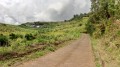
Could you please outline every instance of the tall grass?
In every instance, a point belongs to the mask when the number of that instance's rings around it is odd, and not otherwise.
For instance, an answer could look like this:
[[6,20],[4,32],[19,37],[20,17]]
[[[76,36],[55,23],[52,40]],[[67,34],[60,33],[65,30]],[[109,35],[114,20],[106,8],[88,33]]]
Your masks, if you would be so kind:
[[95,33],[94,31],[94,36],[92,37],[93,41],[93,47],[96,59],[96,64],[97,62],[96,66],[99,67],[119,67],[120,65],[120,48],[119,50],[120,46],[120,36],[119,31],[120,27],[119,23],[115,22],[109,25],[106,25],[105,34],[103,35],[100,34],[101,30],[100,32],[100,28],[98,26],[97,28],[99,28],[99,29],[96,29]]

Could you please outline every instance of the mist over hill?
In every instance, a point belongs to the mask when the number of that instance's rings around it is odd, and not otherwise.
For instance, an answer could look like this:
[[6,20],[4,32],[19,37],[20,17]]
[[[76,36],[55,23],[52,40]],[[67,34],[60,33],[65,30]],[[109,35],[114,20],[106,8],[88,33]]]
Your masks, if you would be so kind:
[[74,14],[76,14],[85,13],[90,11],[90,7],[91,3],[90,0],[56,0],[58,1],[54,0],[0,0],[0,21],[1,23],[14,24],[19,24],[24,23],[30,21],[57,21],[66,20],[72,18]]

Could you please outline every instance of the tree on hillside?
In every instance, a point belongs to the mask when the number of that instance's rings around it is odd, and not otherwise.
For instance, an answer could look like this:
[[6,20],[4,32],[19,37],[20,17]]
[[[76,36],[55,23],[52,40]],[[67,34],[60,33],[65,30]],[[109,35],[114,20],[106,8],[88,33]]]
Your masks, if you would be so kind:
[[91,0],[92,3],[91,7],[92,15],[91,15],[93,19],[91,19],[95,22],[98,21],[102,19],[116,18],[118,18],[120,14],[120,3],[119,5],[120,1],[118,0]]
[[[91,7],[91,11],[90,15],[89,22],[87,25],[87,28],[91,28],[91,29],[86,29],[89,30],[93,31],[92,28],[94,28],[96,28],[91,26],[98,26],[101,31],[101,33],[104,33],[106,28],[105,28],[107,24],[109,24],[108,20],[110,20],[112,22],[113,20],[113,23],[116,19],[120,19],[120,0],[91,0],[92,4]],[[95,25],[98,24],[100,25]]]

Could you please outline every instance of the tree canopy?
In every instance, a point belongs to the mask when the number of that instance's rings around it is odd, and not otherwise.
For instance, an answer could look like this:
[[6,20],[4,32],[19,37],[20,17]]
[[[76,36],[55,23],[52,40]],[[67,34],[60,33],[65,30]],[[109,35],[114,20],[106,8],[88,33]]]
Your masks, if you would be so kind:
[[120,0],[91,0],[92,3],[91,8],[92,6],[91,11],[92,13],[91,18],[92,22],[96,22],[101,20],[102,19],[107,19],[111,18],[118,19],[120,18]]

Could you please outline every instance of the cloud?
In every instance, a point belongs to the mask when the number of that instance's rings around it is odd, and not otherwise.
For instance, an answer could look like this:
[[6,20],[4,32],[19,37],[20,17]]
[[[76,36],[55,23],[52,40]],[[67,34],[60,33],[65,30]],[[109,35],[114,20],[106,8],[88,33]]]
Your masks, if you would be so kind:
[[76,14],[85,13],[90,11],[90,4],[91,4],[90,0],[0,0],[0,22],[10,24],[19,24],[24,23],[28,21],[59,21],[68,19],[72,18],[74,14]]

